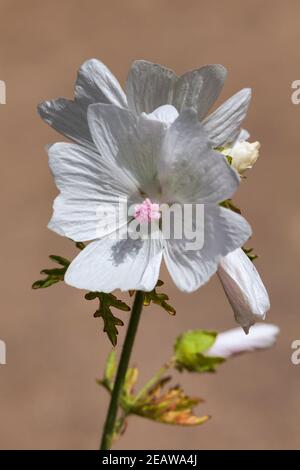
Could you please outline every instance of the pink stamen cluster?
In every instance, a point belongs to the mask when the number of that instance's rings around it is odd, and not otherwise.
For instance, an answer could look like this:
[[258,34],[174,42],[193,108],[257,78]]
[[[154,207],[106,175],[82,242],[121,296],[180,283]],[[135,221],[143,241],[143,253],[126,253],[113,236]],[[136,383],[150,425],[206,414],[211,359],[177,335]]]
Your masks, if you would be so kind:
[[134,215],[136,219],[140,222],[149,222],[152,220],[159,220],[161,216],[159,209],[159,204],[157,203],[152,203],[150,199],[146,198],[141,204],[137,204],[135,208],[135,212]]

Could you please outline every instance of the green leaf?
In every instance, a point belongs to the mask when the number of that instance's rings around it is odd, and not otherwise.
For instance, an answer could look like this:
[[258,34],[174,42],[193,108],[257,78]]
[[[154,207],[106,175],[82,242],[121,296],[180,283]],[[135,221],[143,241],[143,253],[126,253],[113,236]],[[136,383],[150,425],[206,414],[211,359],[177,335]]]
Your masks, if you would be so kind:
[[113,389],[114,382],[114,378],[116,370],[117,365],[116,362],[116,353],[115,351],[111,351],[107,358],[103,378],[98,380],[97,381],[98,384],[103,386],[107,391],[111,393]]
[[258,257],[258,255],[257,255],[252,251],[255,249],[251,248],[247,249],[248,248],[243,247],[242,248],[244,252],[248,257],[250,260],[250,261],[254,262]]
[[114,351],[111,351],[107,359],[106,365],[104,373],[104,377],[108,382],[113,383],[117,365],[116,360],[116,351],[112,350]]
[[[64,281],[64,277],[67,269],[70,264],[69,260],[63,257],[56,255],[50,255],[49,257],[51,261],[60,265],[62,268],[57,268],[43,269],[40,273],[45,275],[46,277],[45,279],[41,279],[36,281],[32,284],[32,288],[34,289],[47,288],[60,281]],[[76,247],[81,250],[85,247],[84,243],[80,242],[76,242]]]
[[217,363],[224,362],[217,358],[211,358],[207,357],[202,353],[209,349],[214,344],[217,334],[216,332],[201,330],[191,330],[179,336],[176,340],[174,347],[175,357],[176,363],[175,367],[180,371],[185,370],[192,372],[201,372],[212,371]]
[[82,242],[76,242],[75,244],[78,249],[83,250],[85,248],[85,244]]
[[241,210],[233,203],[231,199],[228,199],[223,201],[219,204],[222,208],[223,207],[239,214],[241,214]]
[[225,153],[226,148],[228,152],[229,148],[229,147],[225,145],[226,146],[220,146],[213,149],[221,153],[223,157],[225,156],[229,165],[233,164],[232,163],[233,158],[229,154]]
[[33,289],[47,288],[54,284],[64,280],[65,273],[70,263],[67,259],[56,255],[50,255],[49,257],[51,261],[55,262],[61,266],[60,268],[53,268],[40,270],[42,275],[43,273],[46,277],[43,279],[38,280],[33,283],[32,286]]
[[144,301],[144,305],[148,307],[151,303],[151,302],[161,307],[165,310],[171,315],[175,315],[176,311],[174,307],[173,307],[167,302],[169,299],[168,295],[164,293],[161,293],[157,292],[157,288],[162,286],[165,283],[159,279],[158,281],[155,288],[150,292],[146,292],[145,294]]
[[65,272],[65,269],[63,268],[55,268],[51,269],[44,269],[39,273],[54,277],[57,277],[59,280],[62,276],[62,273],[64,276]]
[[194,407],[203,401],[201,398],[191,397],[186,394],[180,386],[171,387],[166,391],[162,390],[167,382],[172,378],[169,377],[159,379],[154,387],[144,396],[138,400],[134,400],[128,409],[127,414],[135,414],[154,421],[166,424],[188,426],[200,425],[206,422],[209,418],[209,416],[195,416],[193,409]]
[[60,281],[60,279],[50,278],[48,276],[48,278],[35,281],[32,285],[32,289],[37,289],[50,287],[52,285]]
[[125,382],[123,388],[123,393],[125,394],[123,398],[123,402],[126,403],[126,400],[130,400],[132,395],[134,391],[134,389],[138,379],[138,369],[135,367],[129,367],[126,373]]
[[111,307],[113,307],[123,311],[129,311],[130,307],[124,302],[118,299],[112,294],[108,294],[100,292],[90,292],[85,295],[86,300],[93,300],[97,298],[99,301],[99,306],[98,310],[94,313],[94,317],[101,317],[104,323],[103,331],[108,334],[107,335],[109,339],[113,346],[116,346],[117,342],[117,338],[118,332],[117,326],[123,326],[124,324],[122,320],[112,314]]
[[70,261],[65,258],[62,257],[57,255],[50,255],[49,257],[52,261],[57,263],[61,265],[62,266],[69,266],[70,262]]
[[[95,317],[102,317],[104,324],[104,332],[106,332],[113,346],[117,344],[118,326],[123,326],[123,321],[111,313],[111,307],[124,311],[129,311],[130,307],[125,303],[112,294],[107,294],[99,292],[89,292],[84,296],[88,300],[99,299],[99,308],[94,314]],[[60,267],[42,269],[41,274],[45,275],[45,279],[39,279],[32,284],[32,288],[35,289],[47,288],[61,281],[64,281],[65,274],[70,264],[70,261],[63,257],[56,255],[50,255],[49,257],[52,262],[57,263]],[[81,242],[77,242],[76,247],[81,250],[85,249],[85,244]]]

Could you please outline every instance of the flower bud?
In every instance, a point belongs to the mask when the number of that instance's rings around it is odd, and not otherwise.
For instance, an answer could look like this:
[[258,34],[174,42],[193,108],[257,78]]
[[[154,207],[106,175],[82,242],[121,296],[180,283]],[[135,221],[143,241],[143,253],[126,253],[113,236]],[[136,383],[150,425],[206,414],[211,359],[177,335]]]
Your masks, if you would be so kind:
[[242,249],[237,249],[221,259],[218,270],[218,275],[228,299],[232,307],[236,321],[240,324],[247,334],[250,327],[257,321],[265,319],[266,313],[270,307],[269,297],[266,289],[254,265],[249,259]]
[[235,168],[238,172],[240,174],[253,167],[258,158],[259,154],[260,143],[258,141],[251,143],[247,141],[237,141],[234,145],[229,151],[228,149],[228,154],[231,158],[231,164],[233,168]]
[[225,358],[229,358],[233,356],[253,351],[267,349],[273,346],[279,333],[279,329],[276,325],[268,324],[256,324],[251,329],[247,337],[240,328],[231,329],[217,335],[216,341],[208,351],[206,351],[205,355],[214,357],[216,356]]
[[253,167],[254,164],[258,158],[259,154],[260,144],[259,142],[249,142],[246,140],[239,140],[230,148],[226,148],[221,152],[226,156],[230,157],[231,161],[231,166],[236,169],[239,174],[241,174]]

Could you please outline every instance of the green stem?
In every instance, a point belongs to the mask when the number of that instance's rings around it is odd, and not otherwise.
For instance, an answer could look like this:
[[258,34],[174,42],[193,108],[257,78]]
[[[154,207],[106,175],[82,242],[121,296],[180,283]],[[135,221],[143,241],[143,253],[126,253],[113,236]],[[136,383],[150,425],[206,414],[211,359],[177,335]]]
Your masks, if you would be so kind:
[[125,379],[134,342],[143,306],[144,298],[144,293],[140,291],[137,291],[133,305],[130,319],[126,335],[124,342],[113,389],[104,427],[100,450],[108,450],[111,448],[115,425],[117,417],[120,398]]
[[140,399],[144,397],[144,396],[163,376],[167,371],[167,370],[171,368],[173,364],[173,358],[171,358],[168,362],[161,367],[155,374],[141,389],[136,396],[135,401],[135,403],[139,401]]

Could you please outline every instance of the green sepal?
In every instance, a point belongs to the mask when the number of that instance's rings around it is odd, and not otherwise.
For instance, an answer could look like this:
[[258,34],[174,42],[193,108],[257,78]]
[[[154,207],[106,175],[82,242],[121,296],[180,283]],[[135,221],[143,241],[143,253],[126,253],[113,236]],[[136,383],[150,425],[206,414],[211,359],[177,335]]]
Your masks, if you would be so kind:
[[206,372],[213,372],[218,364],[224,362],[224,358],[205,356],[204,352],[211,348],[216,339],[217,333],[212,331],[200,330],[191,330],[177,337],[174,345],[175,359],[175,367],[180,371],[185,370],[191,372],[197,372],[201,373]]
[[197,362],[195,370],[192,371],[200,373],[212,372],[215,372],[217,366],[225,362],[225,358],[219,357],[214,357],[206,356],[198,352],[197,357]]

